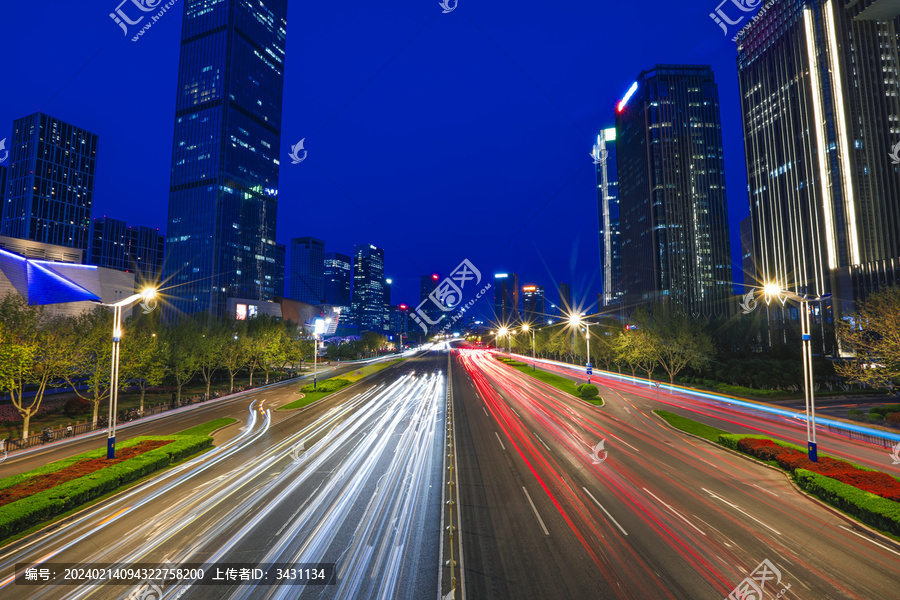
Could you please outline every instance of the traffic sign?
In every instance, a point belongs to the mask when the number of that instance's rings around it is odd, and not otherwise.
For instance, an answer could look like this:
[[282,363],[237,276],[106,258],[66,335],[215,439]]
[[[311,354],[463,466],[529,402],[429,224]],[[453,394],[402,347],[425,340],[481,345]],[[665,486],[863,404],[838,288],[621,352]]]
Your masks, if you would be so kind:
[[591,363],[587,363],[586,368],[586,373],[587,375],[591,375],[592,373],[592,365]]

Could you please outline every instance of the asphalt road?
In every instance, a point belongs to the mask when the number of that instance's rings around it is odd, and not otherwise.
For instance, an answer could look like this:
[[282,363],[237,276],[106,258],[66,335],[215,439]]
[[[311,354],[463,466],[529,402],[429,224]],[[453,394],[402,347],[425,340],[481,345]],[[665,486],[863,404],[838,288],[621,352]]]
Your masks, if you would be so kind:
[[145,562],[159,566],[204,563],[208,579],[219,564],[335,564],[336,585],[258,585],[254,582],[224,587],[201,585],[195,580],[174,581],[148,580],[141,582],[143,591],[160,591],[167,598],[407,598],[411,600],[436,597],[438,587],[442,456],[447,354],[434,353],[409,359],[299,411],[271,412],[265,409],[297,398],[286,390],[280,396],[270,391],[261,411],[258,402],[243,399],[245,415],[238,435],[218,444],[214,450],[33,535],[0,549],[0,597],[57,598],[121,598],[138,591],[138,586],[95,582],[77,586],[45,585],[23,587],[9,581],[16,563],[38,564],[56,570],[65,563],[131,565]]
[[[724,599],[754,571],[764,581],[764,597],[803,598],[856,598],[868,600],[899,598],[900,551],[895,543],[887,542],[797,492],[784,475],[667,427],[650,413],[647,399],[624,390],[606,394],[608,405],[598,409],[504,365],[482,352],[465,351],[454,360],[451,378],[458,448],[461,528],[467,599],[489,599],[704,598]],[[761,577],[757,567],[770,560]]]

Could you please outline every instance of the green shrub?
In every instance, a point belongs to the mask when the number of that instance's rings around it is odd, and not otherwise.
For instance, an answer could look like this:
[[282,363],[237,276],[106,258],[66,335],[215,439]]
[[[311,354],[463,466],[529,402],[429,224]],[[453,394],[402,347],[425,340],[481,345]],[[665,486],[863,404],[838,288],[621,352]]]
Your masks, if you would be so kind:
[[871,413],[867,416],[867,420],[870,422],[880,422],[885,420],[885,418],[882,414],[878,413],[874,413],[870,412]]
[[863,418],[864,414],[862,410],[856,409],[850,409],[847,413],[848,418]]
[[879,407],[874,407],[869,410],[869,414],[879,414],[886,417],[889,413],[900,412],[900,404],[892,404]]
[[[71,481],[66,482],[3,506],[0,512],[0,540],[25,530],[39,523],[113,491],[125,484],[129,483],[211,446],[214,439],[207,436],[152,436],[134,438],[120,445],[119,449],[150,440],[174,440],[169,444]],[[81,455],[69,464],[89,457]],[[22,475],[22,479],[37,475],[27,473]]]
[[590,384],[581,384],[576,387],[579,395],[583,398],[588,399],[593,398],[599,395],[599,391],[596,385]]
[[838,508],[857,518],[864,523],[895,535],[900,535],[900,503],[889,500],[825,476],[803,469],[796,469],[795,478],[799,487],[829,504]]
[[351,384],[351,382],[345,379],[337,378],[332,379],[328,379],[322,382],[318,382],[314,390],[314,387],[312,383],[306,385],[301,388],[301,392],[305,393],[320,392],[335,392]]

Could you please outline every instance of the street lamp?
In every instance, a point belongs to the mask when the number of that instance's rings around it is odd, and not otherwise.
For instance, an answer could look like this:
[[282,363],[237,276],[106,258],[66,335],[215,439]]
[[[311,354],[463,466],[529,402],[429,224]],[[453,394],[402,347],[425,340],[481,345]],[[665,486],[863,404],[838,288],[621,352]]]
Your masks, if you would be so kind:
[[136,294],[112,304],[101,304],[113,308],[113,327],[111,364],[110,401],[108,425],[107,460],[115,459],[115,442],[119,371],[120,345],[122,334],[122,309],[140,300],[149,303],[156,298],[157,292],[156,288],[149,288],[140,293]]
[[498,345],[498,351],[500,347],[500,344],[499,339],[505,336],[509,335],[509,329],[505,327],[500,327],[502,328],[499,328],[497,333]]
[[568,316],[568,323],[573,327],[578,328],[582,325],[584,325],[586,329],[587,355],[587,368],[588,384],[590,384],[592,373],[590,359],[590,332],[589,328],[591,323],[582,319],[580,315],[573,313]]
[[314,335],[313,333],[314,341],[314,390],[316,389],[317,383],[317,365],[318,343],[318,335],[324,333],[326,330],[326,324],[332,320],[328,319],[317,318],[314,322]]
[[808,444],[808,457],[811,462],[817,462],[817,446],[815,424],[815,412],[812,364],[812,357],[809,304],[813,302],[817,303],[829,299],[833,294],[826,294],[812,298],[784,290],[776,283],[769,283],[764,286],[763,290],[765,294],[767,305],[773,295],[783,303],[788,299],[797,302],[800,307],[802,343],[801,351],[803,364],[804,392],[807,417],[806,421]]
[[532,363],[533,371],[535,371],[535,330],[532,326],[531,328],[527,322],[522,325],[522,330],[528,332],[530,329],[532,337]]

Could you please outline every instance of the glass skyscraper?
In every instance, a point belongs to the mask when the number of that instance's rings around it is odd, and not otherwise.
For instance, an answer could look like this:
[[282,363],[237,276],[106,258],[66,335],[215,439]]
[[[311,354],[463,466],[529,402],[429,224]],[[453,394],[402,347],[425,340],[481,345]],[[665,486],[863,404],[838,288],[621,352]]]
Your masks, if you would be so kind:
[[324,304],[325,300],[325,285],[324,274],[325,262],[324,241],[311,237],[304,237],[291,239],[290,278],[290,291],[289,298],[314,305]]
[[523,301],[523,320],[527,323],[534,325],[542,321],[546,320],[547,316],[546,312],[544,287],[539,285],[527,285],[522,287]]
[[[738,39],[738,59],[753,240],[755,284],[775,283],[796,293],[814,295],[834,293],[833,306],[826,304],[825,319],[840,318],[855,300],[886,283],[897,280],[900,268],[900,166],[891,159],[892,148],[900,139],[900,7],[895,3],[866,0],[855,2],[800,0],[777,3],[743,30]],[[825,338],[825,352],[837,351],[832,335]]]
[[214,315],[223,315],[227,297],[270,301],[284,293],[284,247],[275,243],[278,190],[287,7],[287,0],[185,0],[178,79],[164,279],[171,315],[207,311]]
[[495,275],[494,292],[494,312],[497,323],[501,326],[510,326],[516,323],[520,320],[519,308],[519,293],[518,275],[513,273],[499,273]]
[[728,317],[733,293],[722,137],[717,83],[709,66],[677,65],[659,65],[641,73],[629,93],[616,108],[616,144],[620,206],[623,297],[626,306],[633,307],[650,301],[667,300],[688,314],[698,317]]
[[351,257],[337,252],[325,253],[324,264],[325,303],[341,307],[349,313],[352,300],[352,286],[353,282]]
[[87,250],[93,200],[93,191],[98,145],[97,135],[42,113],[34,114],[15,120],[9,154],[7,193],[3,205],[0,235]]
[[622,294],[621,285],[622,270],[621,259],[620,218],[615,150],[616,128],[609,128],[599,132],[592,153],[596,165],[598,204],[600,255],[601,275],[603,290],[601,297],[602,301],[598,308],[621,303]]
[[385,302],[386,286],[384,275],[384,250],[371,245],[355,245],[354,250],[354,260],[352,302],[352,314],[355,319],[361,333],[372,331],[383,332],[386,319],[386,306]]

